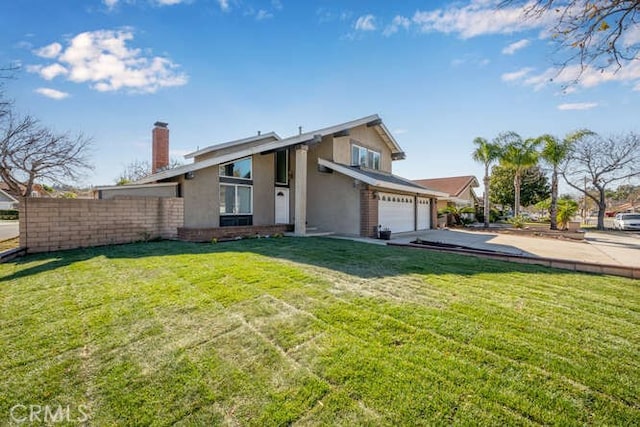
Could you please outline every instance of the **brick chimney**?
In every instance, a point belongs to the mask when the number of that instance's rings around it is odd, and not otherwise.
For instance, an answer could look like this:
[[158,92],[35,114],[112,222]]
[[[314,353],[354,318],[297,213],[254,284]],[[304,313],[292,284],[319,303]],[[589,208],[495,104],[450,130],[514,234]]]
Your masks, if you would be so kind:
[[158,121],[154,123],[154,127],[152,131],[152,172],[155,173],[164,169],[169,165],[169,134],[168,123]]

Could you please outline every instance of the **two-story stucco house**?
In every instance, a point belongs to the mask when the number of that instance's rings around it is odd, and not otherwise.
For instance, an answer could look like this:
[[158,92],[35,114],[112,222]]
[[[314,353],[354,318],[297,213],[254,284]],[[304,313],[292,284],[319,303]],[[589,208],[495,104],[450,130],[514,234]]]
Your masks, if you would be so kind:
[[131,185],[99,188],[100,198],[109,198],[118,195],[145,195],[176,196],[184,198],[184,228],[189,229],[205,229],[240,226],[265,226],[279,224],[291,224],[296,234],[305,235],[308,230],[375,237],[379,226],[398,232],[428,229],[436,225],[436,198],[449,195],[426,188],[411,181],[392,174],[392,162],[406,158],[404,152],[378,116],[373,115],[348,122],[284,138],[274,133],[259,134],[251,137],[210,146],[185,155],[194,162],[172,169],[163,169],[168,163],[169,130],[166,123],[157,122],[153,131],[153,166],[155,173]]

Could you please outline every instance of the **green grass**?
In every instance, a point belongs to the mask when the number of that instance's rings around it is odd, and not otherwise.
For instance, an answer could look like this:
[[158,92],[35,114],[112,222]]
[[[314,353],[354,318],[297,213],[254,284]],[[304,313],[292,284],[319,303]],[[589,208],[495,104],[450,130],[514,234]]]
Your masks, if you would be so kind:
[[0,424],[9,423],[10,408],[17,404],[58,405],[85,408],[92,425],[286,425],[345,425],[480,424],[631,425],[640,423],[640,289],[638,282],[616,277],[597,276],[425,251],[370,245],[338,240],[288,238],[251,240],[213,245],[166,242],[127,245],[32,256],[0,266],[0,373]]

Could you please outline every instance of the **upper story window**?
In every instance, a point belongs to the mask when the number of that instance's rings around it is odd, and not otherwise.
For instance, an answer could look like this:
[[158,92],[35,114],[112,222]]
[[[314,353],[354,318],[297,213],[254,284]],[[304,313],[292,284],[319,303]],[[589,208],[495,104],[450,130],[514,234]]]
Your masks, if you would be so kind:
[[246,158],[220,165],[219,170],[219,175],[222,177],[236,178],[241,179],[245,179],[249,180],[252,179],[252,161],[251,157]]
[[275,184],[288,185],[288,151],[286,148],[285,150],[277,151],[275,154],[275,168],[276,166],[275,175]]
[[352,165],[364,167],[371,169],[380,170],[380,152],[365,148],[354,144],[352,147]]

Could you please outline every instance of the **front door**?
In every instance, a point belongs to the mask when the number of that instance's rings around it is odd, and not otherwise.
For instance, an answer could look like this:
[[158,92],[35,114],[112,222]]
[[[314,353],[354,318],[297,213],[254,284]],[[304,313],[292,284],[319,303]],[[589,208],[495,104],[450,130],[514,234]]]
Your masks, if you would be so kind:
[[279,187],[275,187],[275,224],[289,224],[289,188]]

